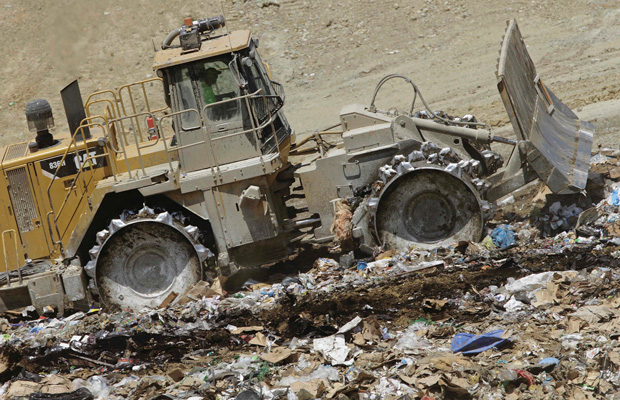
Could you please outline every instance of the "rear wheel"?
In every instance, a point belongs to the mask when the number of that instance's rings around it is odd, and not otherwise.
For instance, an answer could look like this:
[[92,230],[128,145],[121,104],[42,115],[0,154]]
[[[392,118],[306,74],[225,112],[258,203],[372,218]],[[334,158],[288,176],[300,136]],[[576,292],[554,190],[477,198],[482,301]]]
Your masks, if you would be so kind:
[[88,286],[95,297],[106,307],[140,309],[146,307],[157,308],[174,292],[178,299],[189,290],[193,285],[211,274],[202,268],[214,260],[214,254],[203,244],[210,242],[208,230],[190,224],[190,219],[178,211],[171,213],[164,211],[157,214],[152,208],[145,206],[138,211],[124,210],[117,219],[112,219],[107,228],[96,233],[96,244],[89,252],[91,260],[84,267],[87,276],[92,278]]

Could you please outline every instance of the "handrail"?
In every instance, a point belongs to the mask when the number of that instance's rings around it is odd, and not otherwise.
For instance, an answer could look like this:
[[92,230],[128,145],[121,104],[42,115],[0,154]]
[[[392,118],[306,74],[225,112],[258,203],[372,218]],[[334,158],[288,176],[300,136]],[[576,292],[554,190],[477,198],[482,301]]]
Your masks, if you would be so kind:
[[280,144],[277,138],[277,133],[274,126],[273,125],[273,117],[271,109],[269,107],[268,101],[266,96],[264,94],[262,97],[265,104],[265,107],[268,113],[268,117],[270,117],[266,120],[271,124],[272,132],[272,133],[271,137],[266,140],[265,141],[262,145],[260,149],[262,155],[262,149],[267,146],[266,145],[272,138],[274,139],[276,148],[277,150],[277,154],[280,155],[281,153]]
[[87,99],[85,105],[85,110],[87,114],[87,117],[91,117],[90,112],[90,105],[95,103],[97,101],[91,101],[92,98],[108,93],[112,95],[118,114],[120,114],[119,102],[120,102],[116,92],[110,89],[104,89],[106,90],[97,91],[93,93],[90,94]]
[[[103,158],[110,155],[106,152],[93,156],[88,155],[88,151],[84,160],[80,162],[76,176],[73,180],[71,186],[69,187],[60,207],[57,214],[54,209],[50,193],[48,189],[48,195],[52,211],[48,212],[46,215],[51,237],[53,243],[62,246],[61,234],[58,225],[58,221],[68,201],[69,197],[76,186],[76,182],[85,170],[84,168],[87,162],[88,163],[91,171],[91,178],[94,174],[93,166],[93,160],[97,158]],[[58,241],[55,241],[49,218],[50,214],[54,216],[53,220],[57,235],[58,235]],[[86,183],[86,181],[82,176],[84,184],[84,191],[88,197],[88,185],[90,182]]]
[[9,269],[9,265],[7,248],[5,238],[5,234],[9,233],[13,233],[13,237],[16,259],[16,263],[18,264],[18,268],[19,283],[22,284],[22,276],[21,269],[19,266],[19,253],[17,239],[17,232],[13,229],[3,230],[2,235],[2,242],[4,255],[6,276],[7,278],[7,286],[10,287],[11,285],[11,281]]
[[[51,240],[53,244],[62,246],[60,231],[58,225],[58,221],[68,201],[70,195],[76,186],[76,182],[81,178],[86,196],[88,196],[88,184],[83,174],[85,164],[88,162],[90,168],[91,176],[94,176],[93,161],[96,158],[103,158],[110,154],[106,151],[100,155],[90,156],[88,144],[84,136],[85,129],[100,127],[105,132],[103,123],[91,122],[100,118],[105,124],[105,118],[101,116],[86,117],[73,134],[69,143],[47,188],[47,193],[51,211],[46,214],[46,218],[49,226]],[[70,152],[78,158],[79,162],[76,166],[77,170],[76,176],[73,180],[63,200],[59,209],[55,210],[52,197],[51,190],[57,179],[61,166],[65,164],[67,157]],[[53,214],[53,221],[58,237],[58,241],[55,240],[49,216]],[[81,139],[80,141],[83,146],[78,146],[77,136],[81,134]],[[116,179],[116,173],[113,163],[109,162]],[[81,156],[81,152],[84,152],[84,157]],[[83,122],[90,121],[86,123]]]
[[[168,149],[167,140],[164,132],[163,125],[163,121],[170,118],[178,116],[185,113],[195,112],[199,118],[201,113],[196,109],[192,108],[175,112],[165,115],[156,122],[156,127],[158,132],[158,136],[157,141],[162,140],[164,144],[165,151],[170,168],[171,172],[173,170],[172,163],[170,157],[170,153],[171,151],[186,147],[187,146],[177,146],[173,149]],[[200,142],[195,144],[201,144]]]
[[88,102],[85,106],[85,110],[87,115],[87,117],[92,117],[90,110],[90,107],[96,104],[101,103],[109,103],[109,106],[111,106],[111,110],[114,114],[113,113],[112,117],[116,117],[116,114],[114,110],[114,104],[111,99],[106,98],[102,98],[104,99],[99,99]]
[[[122,100],[118,97],[117,92],[109,89],[93,92],[87,99],[84,107],[86,112],[87,117],[91,117],[91,112],[90,107],[93,105],[105,100],[111,104],[112,117],[115,118],[119,115],[121,111],[120,104]],[[102,96],[106,94],[111,94],[113,101],[108,98],[93,100],[92,99],[98,96]],[[121,131],[124,132],[124,127],[122,127]]]
[[132,110],[133,111],[132,115],[135,114],[136,107],[131,94],[131,87],[140,85],[142,89],[146,105],[147,111],[154,113],[157,112],[162,111],[168,108],[168,106],[163,107],[151,110],[150,105],[146,91],[145,84],[156,81],[164,82],[161,78],[157,77],[153,77],[145,80],[135,82],[121,86],[118,90],[119,98],[121,98],[121,104],[124,116],[132,116],[127,114],[122,97],[123,90],[126,89],[131,100]]
[[[75,154],[79,154],[79,150],[77,146],[76,137],[78,133],[82,133],[82,138],[81,142],[84,143],[84,150],[88,151],[88,146],[83,134],[85,128],[97,127],[101,127],[103,130],[103,125],[99,123],[90,123],[84,124],[83,122],[86,121],[98,118],[105,120],[102,116],[97,116],[93,117],[88,117],[82,121],[82,124],[78,127],[72,136],[71,141],[61,159],[59,163],[59,167],[62,166],[66,159],[66,158],[70,151],[72,144],[75,149]],[[53,176],[52,180],[48,186],[48,195],[49,197],[51,187],[55,181],[57,177],[58,172],[60,168],[57,168]]]
[[[58,226],[56,222],[54,222],[54,226],[56,229],[56,233],[59,238],[57,242],[54,238],[54,233],[52,229],[52,225],[50,221],[50,215],[55,215],[53,208],[52,210],[47,213],[46,216],[46,220],[48,225],[48,229],[50,234],[50,238],[53,244],[62,246],[62,244],[60,232]],[[56,219],[53,220],[56,221]]]
[[[122,126],[122,121],[128,119],[136,119],[141,116],[154,118],[152,112],[142,112],[142,113],[126,116],[121,117],[109,120],[106,127],[108,132],[109,132],[111,126],[119,121]],[[121,143],[122,150],[115,148],[111,142],[108,142],[113,151],[117,154],[123,154],[126,163],[127,169],[128,174],[130,179],[132,178],[131,171],[127,154],[127,146],[129,146],[129,143],[126,144],[122,142]],[[140,147],[141,139],[139,141],[135,130],[133,130],[134,141],[138,154],[138,159],[144,176],[146,176],[146,172],[143,164],[141,149],[147,148],[152,146],[152,144],[145,146]]]
[[[142,139],[143,133],[137,115],[139,115],[137,110],[132,91],[132,87],[137,86],[141,87],[145,105],[146,105],[146,112],[155,113],[166,110],[169,107],[166,105],[160,108],[152,109],[146,91],[146,84],[157,81],[162,82],[162,78],[156,77],[124,85],[118,88],[118,94],[122,110],[122,114],[126,117],[133,117],[130,122],[134,125],[134,117],[135,119],[135,125]],[[128,114],[123,98],[123,91],[126,90],[131,104],[130,114]]]

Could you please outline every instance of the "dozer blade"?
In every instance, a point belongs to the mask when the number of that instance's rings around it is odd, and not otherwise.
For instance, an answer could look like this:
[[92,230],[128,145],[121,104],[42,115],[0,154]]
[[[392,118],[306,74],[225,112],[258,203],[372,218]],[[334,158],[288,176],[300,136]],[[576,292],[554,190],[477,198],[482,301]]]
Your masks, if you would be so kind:
[[510,20],[503,41],[497,68],[498,88],[518,140],[526,141],[527,162],[554,193],[563,194],[575,193],[584,189],[586,185],[594,131],[592,124],[582,121],[545,86],[538,75],[521,36],[516,20]]

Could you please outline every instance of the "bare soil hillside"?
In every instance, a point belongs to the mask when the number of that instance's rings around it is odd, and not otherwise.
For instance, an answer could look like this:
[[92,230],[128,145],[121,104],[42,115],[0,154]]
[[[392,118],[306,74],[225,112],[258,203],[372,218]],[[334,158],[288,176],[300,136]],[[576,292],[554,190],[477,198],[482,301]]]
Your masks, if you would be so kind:
[[[618,96],[620,77],[620,8],[617,2],[598,0],[553,1],[415,0],[403,1],[311,0],[261,0],[208,2],[192,0],[106,1],[89,2],[61,0],[49,1],[0,0],[0,37],[2,44],[0,55],[0,145],[30,138],[23,114],[24,106],[30,99],[47,98],[53,106],[58,130],[66,127],[58,90],[77,76],[80,80],[83,95],[99,89],[115,87],[152,76],[153,40],[158,47],[168,32],[182,25],[184,16],[199,18],[225,13],[230,30],[250,27],[260,39],[263,56],[271,65],[275,78],[284,84],[287,94],[286,112],[298,133],[316,130],[337,121],[341,106],[350,102],[369,102],[375,84],[385,74],[398,72],[409,76],[418,84],[430,106],[456,114],[472,113],[497,128],[509,123],[495,87],[496,61],[506,20],[516,18],[540,74],[559,97],[578,112],[586,106],[585,113],[603,133],[596,139],[606,145],[617,144],[616,134],[620,125],[620,112],[614,101]],[[409,107],[411,87],[393,85],[380,95],[380,106]]]

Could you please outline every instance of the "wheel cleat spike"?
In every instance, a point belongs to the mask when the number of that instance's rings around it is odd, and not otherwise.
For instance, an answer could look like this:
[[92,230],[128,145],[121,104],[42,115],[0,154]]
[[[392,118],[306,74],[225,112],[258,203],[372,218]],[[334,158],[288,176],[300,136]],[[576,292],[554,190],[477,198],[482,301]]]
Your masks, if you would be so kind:
[[439,154],[441,157],[445,157],[449,155],[452,151],[452,149],[448,147],[444,148],[442,148],[439,153]]
[[431,142],[424,142],[421,147],[421,150],[426,157],[428,158],[431,154],[435,154],[440,152],[441,150],[437,145]]
[[455,163],[459,161],[459,158],[452,148],[446,147],[448,148],[443,148],[439,153],[439,157],[440,159],[444,164]]
[[98,254],[101,247],[102,246],[96,245],[89,250],[89,255],[91,259],[92,260],[96,260]]
[[471,182],[475,187],[478,191],[480,191],[484,189],[484,182],[482,179],[476,178],[477,179],[473,179]]
[[498,154],[488,150],[486,150],[481,153],[484,159],[485,164],[489,172],[489,173],[493,173],[497,171],[497,169],[501,168],[503,164],[503,157]]
[[393,169],[391,165],[385,165],[379,169],[380,177],[382,179],[383,183],[387,183],[393,176],[397,175],[397,171]]
[[123,222],[127,221],[130,218],[136,214],[132,211],[127,209],[123,211],[119,217],[119,219]]
[[110,223],[108,227],[108,230],[111,235],[126,225],[124,221],[121,219],[113,219]]
[[462,175],[462,171],[459,167],[457,163],[451,163],[447,166],[446,166],[444,170],[458,177],[461,177]]
[[96,233],[96,241],[99,246],[101,246],[105,241],[109,235],[110,232],[106,229],[103,230]]
[[466,173],[470,173],[470,164],[468,160],[461,160],[457,162],[457,166]]
[[471,175],[476,177],[480,175],[481,171],[481,165],[480,161],[471,159],[473,160],[470,160],[471,170]]
[[410,163],[412,163],[425,160],[426,159],[423,152],[418,150],[411,152],[408,157],[409,164]]
[[436,154],[430,154],[427,158],[427,163],[434,164],[438,164],[439,162],[439,155],[435,153]]
[[395,166],[401,163],[402,162],[407,160],[405,156],[403,155],[398,155],[394,156],[391,162],[391,166]]
[[91,278],[95,278],[95,272],[96,264],[95,260],[91,260],[85,265],[84,270],[89,277]]
[[407,172],[412,171],[415,169],[409,162],[405,161],[399,164],[396,169],[398,174],[399,175],[400,175]]
[[424,119],[431,119],[432,117],[430,113],[429,113],[425,110],[421,110],[414,113],[414,117]]
[[154,215],[155,213],[155,211],[151,208],[144,205],[143,208],[138,211],[137,216],[140,217],[144,218],[149,216],[150,215]]

